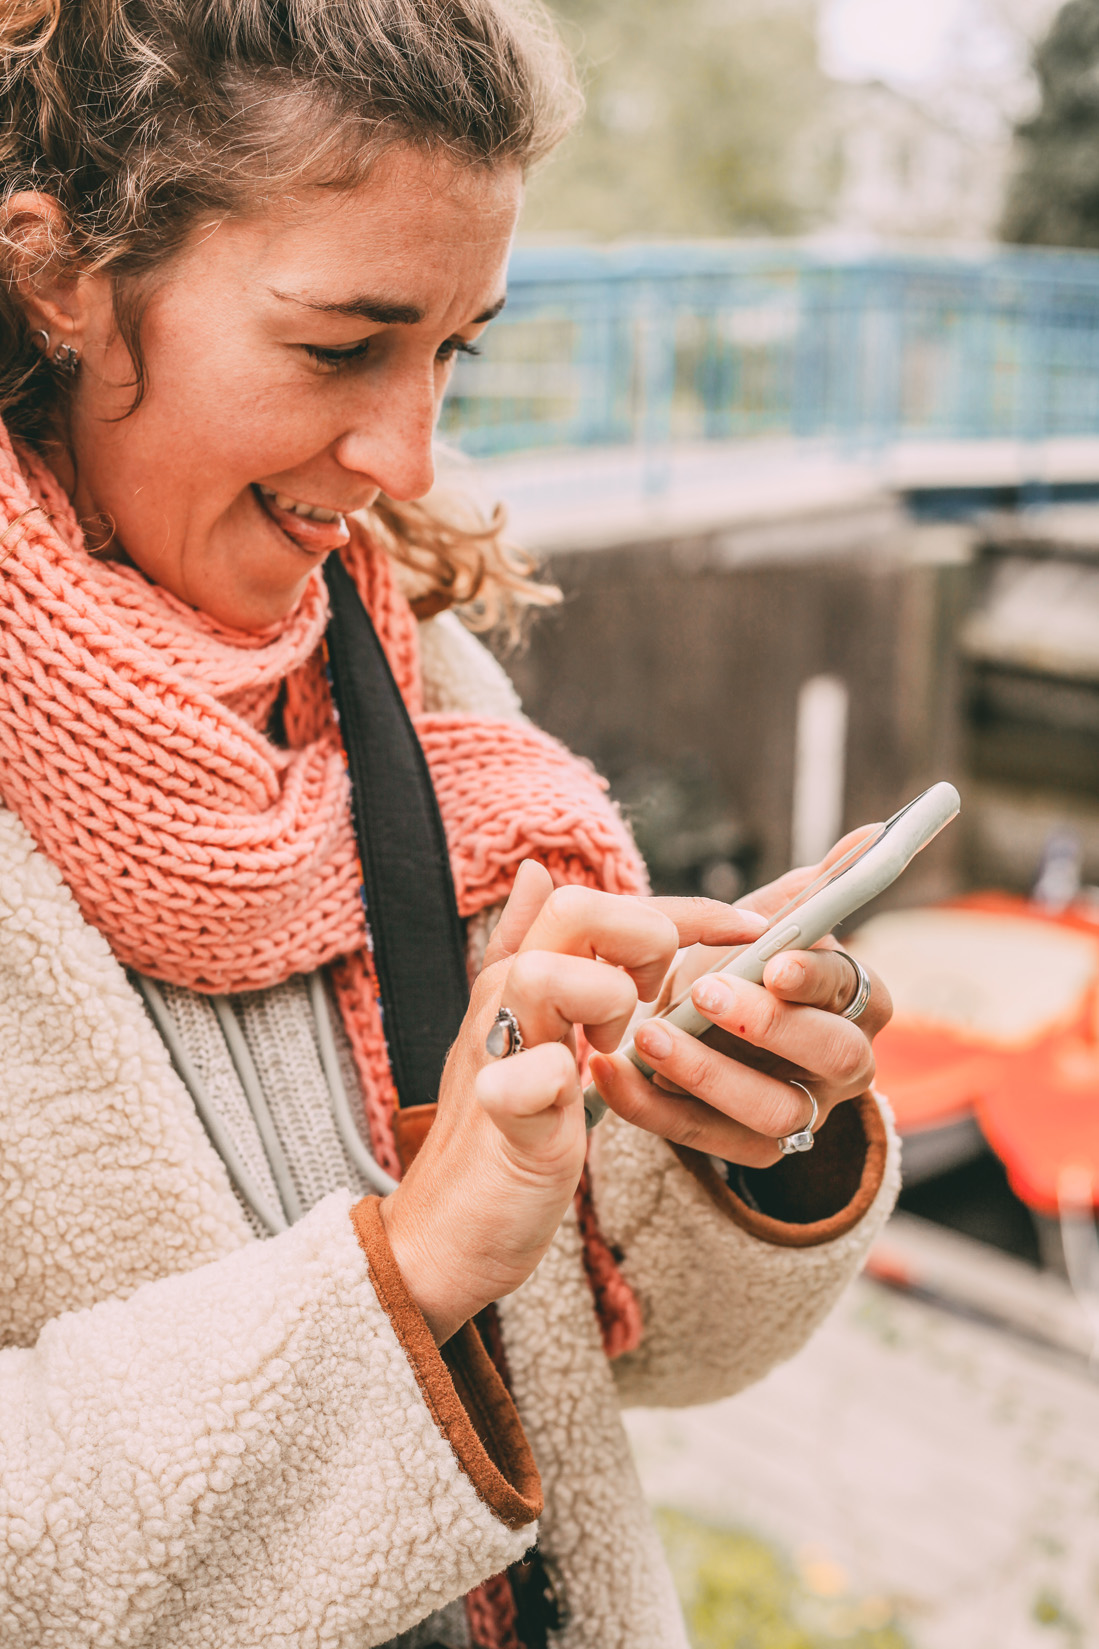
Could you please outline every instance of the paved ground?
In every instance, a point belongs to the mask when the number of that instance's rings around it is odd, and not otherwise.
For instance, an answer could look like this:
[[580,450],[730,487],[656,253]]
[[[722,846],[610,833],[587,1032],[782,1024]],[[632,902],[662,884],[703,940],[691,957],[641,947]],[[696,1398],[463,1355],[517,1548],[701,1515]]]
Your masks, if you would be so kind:
[[[1060,1348],[1027,1339],[1035,1320],[1035,1275],[1019,1266],[1019,1332],[972,1320],[870,1280],[861,1280],[817,1338],[798,1358],[737,1399],[690,1412],[634,1412],[628,1420],[646,1490],[654,1503],[761,1534],[795,1557],[808,1584],[823,1596],[847,1594],[888,1604],[916,1649],[1099,1649],[1099,1379],[1069,1342],[1087,1335],[1059,1334]],[[1010,1261],[996,1259],[994,1315],[1010,1314]],[[1071,1317],[1071,1300],[1050,1278],[1050,1322]],[[963,1292],[981,1292],[980,1257]],[[961,1273],[975,1247],[958,1238]],[[936,1233],[931,1246],[941,1259],[943,1237]]]

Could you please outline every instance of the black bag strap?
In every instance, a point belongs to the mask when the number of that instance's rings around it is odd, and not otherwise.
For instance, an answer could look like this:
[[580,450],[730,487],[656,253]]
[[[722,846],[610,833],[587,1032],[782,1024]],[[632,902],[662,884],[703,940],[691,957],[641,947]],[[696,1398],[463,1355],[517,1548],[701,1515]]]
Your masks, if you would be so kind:
[[330,604],[327,644],[332,689],[352,787],[353,815],[391,1070],[401,1108],[435,1102],[446,1054],[458,1032],[469,998],[462,924],[459,916],[444,828],[426,759],[375,629],[353,579],[335,553],[324,564]]

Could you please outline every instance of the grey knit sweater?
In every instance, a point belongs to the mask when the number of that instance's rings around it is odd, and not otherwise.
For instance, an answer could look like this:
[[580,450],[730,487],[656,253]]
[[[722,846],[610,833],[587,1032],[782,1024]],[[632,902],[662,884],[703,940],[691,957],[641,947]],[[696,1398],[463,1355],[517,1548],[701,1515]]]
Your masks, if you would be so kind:
[[[233,1179],[235,1192],[256,1235],[266,1237],[279,1216],[291,1225],[333,1190],[348,1188],[357,1198],[375,1189],[344,1142],[337,1118],[338,1097],[326,1072],[314,994],[318,982],[324,990],[342,1086],[362,1149],[369,1153],[361,1086],[341,1017],[322,977],[297,977],[265,990],[215,1000],[179,986],[152,986],[152,1016]],[[469,1649],[468,1625],[462,1600],[457,1600],[396,1639],[386,1649]],[[138,981],[149,1003],[149,981]]]

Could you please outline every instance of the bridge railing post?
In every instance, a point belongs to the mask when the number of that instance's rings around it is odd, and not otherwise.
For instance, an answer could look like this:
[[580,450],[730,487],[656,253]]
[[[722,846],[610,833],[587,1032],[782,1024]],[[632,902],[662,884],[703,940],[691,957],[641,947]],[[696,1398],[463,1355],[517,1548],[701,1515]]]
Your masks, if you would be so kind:
[[637,310],[636,333],[638,341],[638,420],[642,453],[642,484],[645,495],[657,495],[667,490],[671,479],[671,454],[673,403],[676,381],[676,347],[677,295],[673,282],[648,281],[641,287]]

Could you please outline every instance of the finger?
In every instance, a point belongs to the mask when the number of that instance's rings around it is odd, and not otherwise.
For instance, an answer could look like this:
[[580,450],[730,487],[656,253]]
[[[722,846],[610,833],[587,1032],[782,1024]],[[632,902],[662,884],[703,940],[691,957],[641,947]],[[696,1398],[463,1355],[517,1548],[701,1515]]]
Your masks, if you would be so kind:
[[769,1167],[781,1158],[775,1139],[764,1136],[738,1120],[688,1095],[680,1097],[661,1092],[623,1056],[595,1055],[591,1058],[591,1075],[601,1096],[610,1109],[631,1124],[670,1141],[744,1166]]
[[568,1136],[583,1126],[582,1093],[575,1058],[562,1043],[547,1043],[486,1066],[479,1072],[474,1087],[476,1099],[508,1142],[521,1151],[543,1151],[555,1141],[564,1148],[568,1143]]
[[527,859],[521,862],[517,870],[510,895],[486,949],[484,963],[485,968],[517,952],[522,941],[538,914],[553,891],[554,884],[548,870],[536,860]]
[[849,832],[837,841],[816,867],[819,872],[830,867],[844,857],[847,852],[860,843],[877,836],[882,828],[882,821],[862,825]]
[[740,901],[740,907],[761,913],[769,917],[773,915],[860,842],[876,835],[882,826],[876,823],[860,827],[841,838],[818,864],[792,869],[783,876],[748,895]]
[[[782,1001],[765,988],[727,975],[707,975],[692,986],[691,999],[700,1012],[721,1029],[775,1055],[849,1095],[868,1087],[875,1069],[870,1043],[858,1026],[833,1014],[810,1007]],[[682,1080],[672,1071],[661,1071],[676,1081]],[[691,1092],[699,1091],[690,1083]]]
[[519,951],[542,950],[603,960],[624,969],[633,979],[642,1001],[654,999],[680,943],[675,923],[649,901],[572,885],[556,889],[542,907],[522,942]]
[[[855,999],[860,987],[860,979],[852,961],[841,948],[783,952],[771,960],[765,969],[763,981],[766,988],[783,1000],[816,1007],[841,1016]],[[872,971],[867,969],[872,992],[866,1006],[856,1022],[863,1034],[874,1036],[892,1016],[892,1004],[886,984]]]
[[649,1020],[635,1032],[635,1045],[654,1072],[695,1098],[756,1133],[773,1140],[804,1127],[808,1102],[804,1094],[789,1082],[745,1066],[673,1026],[658,1020]]
[[756,911],[706,898],[654,896],[644,902],[661,911],[675,923],[681,948],[700,943],[709,946],[729,946],[748,943],[759,937],[767,926],[766,918]]
[[576,1024],[581,1024],[591,1045],[601,1051],[611,1052],[618,1047],[637,1006],[637,990],[627,972],[603,962],[554,952],[525,950],[512,961],[501,998],[517,1019],[527,1046],[559,1040]]

